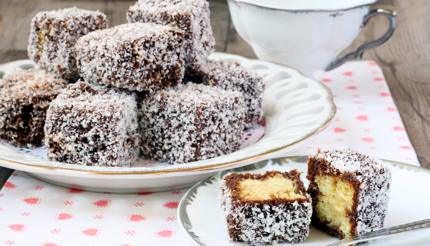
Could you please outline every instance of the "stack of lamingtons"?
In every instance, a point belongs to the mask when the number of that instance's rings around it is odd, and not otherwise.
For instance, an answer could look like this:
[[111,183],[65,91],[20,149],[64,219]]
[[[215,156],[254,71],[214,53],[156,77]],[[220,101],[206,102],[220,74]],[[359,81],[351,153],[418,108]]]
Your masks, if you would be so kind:
[[0,138],[18,146],[37,146],[46,145],[48,158],[55,161],[85,165],[110,166],[128,166],[137,160],[140,155],[174,164],[206,159],[233,152],[239,148],[244,130],[250,127],[260,119],[264,82],[262,78],[233,62],[209,61],[208,56],[213,52],[214,44],[209,15],[209,3],[205,0],[141,0],[128,9],[127,18],[129,23],[107,28],[106,16],[98,11],[90,11],[73,8],[38,13],[32,20],[28,51],[29,56],[42,70],[17,71],[6,76],[0,84]]

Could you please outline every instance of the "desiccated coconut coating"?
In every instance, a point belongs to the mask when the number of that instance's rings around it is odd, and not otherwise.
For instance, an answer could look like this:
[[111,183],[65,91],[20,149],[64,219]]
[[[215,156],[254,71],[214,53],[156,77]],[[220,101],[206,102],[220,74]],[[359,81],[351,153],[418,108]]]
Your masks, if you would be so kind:
[[176,87],[158,91],[147,97],[141,104],[141,115],[140,124],[142,131],[142,150],[143,154],[160,161],[166,161],[172,164],[196,161],[215,157],[235,151],[240,147],[244,126],[244,104],[243,97],[237,92],[223,90],[198,84],[190,83]]
[[[222,206],[226,215],[226,217],[230,239],[236,242],[242,242],[254,245],[276,244],[281,242],[296,243],[302,242],[309,236],[312,211],[312,201],[300,180],[300,173],[295,170],[288,172],[279,172],[271,171],[263,174],[239,173],[233,173],[225,176],[221,189]],[[254,182],[253,189],[245,192],[252,194],[265,193],[271,198],[261,199],[248,199],[244,197],[242,189],[251,187],[242,186],[241,183],[248,181]],[[272,178],[281,178],[288,180],[294,184],[295,194],[284,197],[281,196],[284,189],[288,189],[284,182],[278,180],[274,182]],[[266,182],[259,185],[254,185],[258,182]],[[275,189],[276,192],[270,193],[270,189]]]
[[88,33],[97,30],[106,28],[107,24],[106,16],[102,13],[98,11],[91,11],[79,9],[75,7],[51,11],[40,12],[32,19],[29,39],[28,52],[29,57],[44,69],[66,79],[75,80],[79,75],[76,65],[74,46],[77,40]]
[[246,114],[246,118],[245,120],[248,128],[262,117],[262,96],[265,86],[263,78],[241,66],[238,62],[222,61],[211,61],[200,70],[200,76],[204,84],[215,86],[223,89],[236,90],[242,93],[244,97],[247,109]]
[[79,39],[75,47],[77,54],[78,65],[81,75],[85,81],[133,90],[140,91],[164,88],[174,86],[182,81],[184,74],[184,47],[183,32],[173,27],[160,25],[151,23],[133,23],[131,24],[124,24],[107,29],[93,32]]
[[139,0],[136,4],[130,7],[127,14],[127,18],[129,22],[152,22],[166,25],[172,25],[177,27],[185,32],[185,44],[186,54],[187,72],[192,74],[200,69],[206,62],[208,55],[214,51],[215,42],[210,22],[210,13],[208,1],[204,0]]
[[[389,169],[380,161],[347,148],[347,150],[320,151],[314,156],[309,157],[308,164],[309,193],[311,194],[314,204],[314,218],[317,225],[332,234],[341,238],[360,235],[383,227],[386,215],[389,196],[391,173]],[[330,218],[319,212],[318,206],[328,206],[326,211],[332,212],[337,209],[331,206],[337,206],[341,204],[351,204],[351,207],[345,211],[348,224],[340,226],[333,222],[327,221],[321,218]],[[352,201],[347,201],[347,189],[342,189],[342,182],[344,188],[347,183],[352,190]],[[331,189],[331,194],[323,194],[327,190],[325,186],[330,186],[330,180],[335,180],[335,188]],[[328,201],[335,201],[335,204],[330,205]],[[349,230],[349,235],[345,235],[345,230]],[[336,191],[343,191],[338,195]],[[340,216],[336,216],[335,220],[338,220]],[[341,202],[337,202],[338,197]],[[326,182],[318,181],[322,180]]]
[[45,140],[48,151],[48,158],[55,161],[92,166],[127,166],[138,158],[140,141],[137,118],[137,105],[135,96],[129,93],[116,91],[105,87],[92,85],[84,82],[79,82],[68,86],[51,104],[48,110],[45,127]]
[[49,104],[68,83],[62,79],[57,79],[52,75],[39,70],[18,70],[13,73],[6,75],[0,83],[0,138],[8,141],[12,144],[19,146],[40,146],[44,135],[43,130],[46,114]]

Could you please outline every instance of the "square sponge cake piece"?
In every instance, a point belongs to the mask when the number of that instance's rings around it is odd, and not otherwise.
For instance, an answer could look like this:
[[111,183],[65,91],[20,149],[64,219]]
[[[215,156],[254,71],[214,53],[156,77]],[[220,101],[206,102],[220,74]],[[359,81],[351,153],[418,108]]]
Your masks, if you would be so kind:
[[356,236],[383,227],[387,209],[388,198],[391,174],[381,161],[373,159],[365,155],[349,149],[344,150],[320,151],[308,159],[308,178],[310,183],[308,192],[311,194],[313,200],[314,212],[313,218],[317,226],[340,238]]
[[140,125],[142,132],[142,150],[143,154],[155,160],[166,161],[172,164],[189,162],[207,159],[230,153],[240,148],[244,127],[245,106],[243,97],[240,93],[198,84],[189,83],[183,85],[154,92],[145,98],[141,104],[141,114]]
[[14,145],[19,146],[41,146],[44,135],[43,129],[47,110],[51,101],[55,99],[58,94],[67,86],[67,82],[41,70],[19,70],[6,75],[0,83],[0,138],[5,140]]
[[98,11],[91,11],[75,8],[67,8],[63,9],[40,12],[32,19],[29,39],[28,52],[29,57],[44,69],[49,72],[55,73],[58,76],[66,79],[73,80],[77,79],[79,75],[76,63],[76,59],[74,49],[74,45],[79,38],[93,31],[106,28],[107,26],[107,20],[105,15]]
[[78,82],[68,86],[51,104],[48,110],[45,125],[45,140],[48,151],[48,158],[52,160],[74,164],[93,166],[127,166],[138,158],[140,139],[138,134],[137,105],[135,95],[100,86],[92,85],[85,82]]
[[239,91],[244,97],[246,105],[246,118],[245,116],[246,127],[249,128],[262,117],[262,108],[263,94],[265,86],[265,82],[263,78],[254,72],[245,68],[238,63],[233,61],[209,61],[206,66],[200,70],[200,78],[202,83],[224,89]]
[[210,23],[210,17],[209,2],[206,0],[140,0],[128,9],[127,18],[128,22],[153,22],[158,24],[174,26],[184,31],[185,35],[185,45],[186,55],[187,73],[193,73],[199,70],[201,66],[205,63],[208,55],[214,51],[215,41]]
[[154,90],[169,87],[173,87],[182,81],[184,74],[184,46],[183,31],[173,27],[151,23],[134,23],[119,25],[108,29],[95,31],[86,35],[78,40],[75,46],[77,59],[77,64],[83,79],[88,82],[121,88],[130,90],[141,91]]
[[289,172],[281,172],[271,171],[263,174],[237,173],[230,174],[224,177],[222,188],[222,205],[227,216],[228,232],[231,239],[236,242],[242,242],[254,245],[271,244],[283,242],[294,243],[303,242],[309,234],[312,211],[311,197],[307,194],[303,184],[300,179],[300,174],[296,169]]

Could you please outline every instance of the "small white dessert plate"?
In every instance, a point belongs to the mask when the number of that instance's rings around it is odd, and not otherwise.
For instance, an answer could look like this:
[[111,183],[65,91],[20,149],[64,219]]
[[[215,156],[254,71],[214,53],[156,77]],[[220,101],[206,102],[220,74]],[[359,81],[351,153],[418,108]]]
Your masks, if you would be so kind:
[[[221,207],[220,196],[220,189],[222,178],[228,171],[223,171],[198,183],[188,190],[181,200],[178,211],[178,219],[182,228],[197,245],[214,246],[236,246],[245,244],[230,242],[224,213]],[[384,162],[392,172],[390,198],[385,226],[388,227],[424,219],[430,218],[430,194],[427,189],[430,185],[430,170],[397,162],[384,160]],[[298,168],[302,173],[301,178],[307,187],[308,183],[305,177],[307,172],[306,156],[263,161],[249,166],[230,170],[234,172],[245,172],[262,173],[269,170],[287,171]],[[427,245],[430,241],[430,229],[407,233],[373,242],[373,245]],[[309,246],[326,245],[339,240],[311,226],[310,236],[304,242],[296,245],[304,245]],[[286,243],[280,245],[291,245]]]
[[[205,160],[177,165],[171,165],[154,161],[142,159],[128,167],[112,167],[86,166],[54,162],[47,159],[45,149],[41,148],[36,149],[16,148],[0,140],[0,165],[9,168],[27,172],[39,178],[59,185],[75,187],[93,191],[120,192],[158,191],[188,187],[201,179],[226,169],[239,167],[255,162],[272,158],[291,149],[325,128],[335,114],[335,107],[331,93],[326,87],[319,82],[305,77],[293,69],[257,60],[252,60],[237,56],[220,53],[214,53],[210,59],[221,60],[234,60],[264,77],[267,84],[263,97],[263,109],[266,127],[258,126],[244,137],[244,143],[241,149],[233,153]],[[24,68],[35,66],[30,60],[22,60],[0,66],[0,74],[7,74],[19,67]]]

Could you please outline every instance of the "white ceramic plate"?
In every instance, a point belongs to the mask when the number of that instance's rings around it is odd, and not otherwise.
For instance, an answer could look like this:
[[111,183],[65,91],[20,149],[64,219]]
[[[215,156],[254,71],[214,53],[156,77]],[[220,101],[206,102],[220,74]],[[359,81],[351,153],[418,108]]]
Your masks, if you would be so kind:
[[[258,161],[268,159],[280,153],[284,153],[325,128],[335,114],[335,107],[331,93],[325,86],[314,80],[305,77],[292,69],[266,62],[255,60],[251,60],[238,56],[216,53],[210,59],[232,60],[240,62],[243,66],[255,71],[264,77],[267,83],[263,98],[263,108],[266,125],[265,129],[258,128],[254,131],[250,132],[254,140],[238,151],[230,154],[211,159],[177,165],[171,165],[148,160],[140,160],[130,167],[92,167],[48,161],[43,149],[22,149],[0,142],[0,165],[6,167],[27,172],[37,177],[60,185],[73,186],[95,191],[125,192],[146,191],[155,191],[187,187],[199,180],[219,171],[242,166]],[[31,67],[32,63],[27,60],[1,65],[0,73],[8,73],[19,67]]]
[[[224,171],[219,173],[200,182],[193,186],[183,197],[180,203],[178,211],[178,218],[183,229],[196,244],[208,246],[224,246],[228,245],[232,246],[245,245],[240,243],[234,243],[229,240],[225,216],[221,207],[219,197],[222,178],[228,171]],[[392,226],[423,219],[430,218],[430,193],[428,189],[430,186],[430,170],[409,165],[391,161],[383,161],[392,172],[391,190],[385,226]],[[306,163],[307,157],[294,157],[264,161],[245,167],[232,170],[236,172],[249,172],[260,173],[270,170],[276,170],[285,171],[295,169],[299,169],[302,173],[301,177],[307,187],[308,183],[305,177],[307,171],[307,167]],[[409,233],[375,242],[373,245],[430,245],[430,230],[416,231],[418,232]],[[317,229],[312,227],[309,238],[303,243],[296,245],[304,245],[308,246],[325,245],[335,242],[337,239]]]

